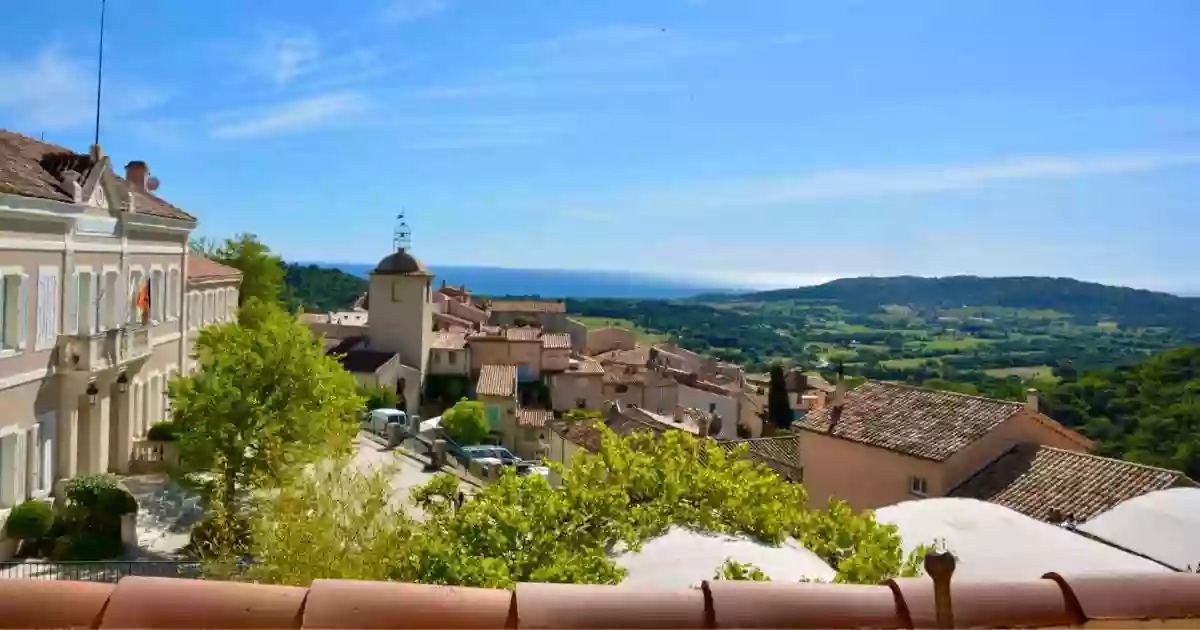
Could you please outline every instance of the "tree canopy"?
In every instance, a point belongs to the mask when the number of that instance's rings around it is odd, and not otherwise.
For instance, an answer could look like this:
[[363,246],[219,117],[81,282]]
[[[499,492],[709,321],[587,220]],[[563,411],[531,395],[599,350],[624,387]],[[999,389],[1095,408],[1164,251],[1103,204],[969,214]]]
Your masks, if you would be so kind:
[[831,503],[828,510],[808,510],[802,486],[786,483],[767,468],[746,458],[744,450],[730,454],[711,442],[673,430],[656,439],[646,432],[620,438],[602,426],[602,447],[596,455],[580,451],[566,471],[553,462],[562,479],[559,489],[539,475],[519,476],[508,471],[460,505],[457,478],[446,473],[414,491],[412,501],[425,512],[422,520],[414,519],[388,498],[390,472],[381,468],[364,476],[349,468],[303,475],[263,503],[254,523],[252,579],[270,583],[307,584],[317,578],[389,580],[507,588],[518,582],[619,583],[625,572],[613,562],[612,551],[622,548],[635,549],[673,526],[746,536],[775,545],[792,535],[838,570],[838,581],[876,583],[893,576],[914,574],[923,548],[905,559],[895,527],[877,523],[869,512],[856,513],[841,503]]
[[793,420],[793,415],[790,405],[783,368],[777,364],[771,367],[768,394],[768,405],[767,414],[770,422],[776,429],[789,429]]
[[490,426],[487,420],[483,403],[463,398],[452,407],[444,412],[442,416],[442,427],[449,437],[459,444],[466,445],[473,445],[481,443],[488,435],[490,431]]
[[239,304],[245,304],[251,297],[265,303],[279,303],[284,290],[284,272],[281,258],[272,254],[270,248],[264,244],[253,234],[241,234],[233,238],[227,239],[219,246],[214,247],[211,242],[197,242],[201,246],[207,248],[209,256],[221,263],[235,268],[242,272],[239,294]]
[[168,384],[174,420],[178,425],[181,464],[185,471],[208,473],[221,482],[215,489],[229,508],[239,494],[279,477],[298,465],[348,451],[357,432],[356,414],[361,405],[354,378],[333,359],[326,356],[321,343],[294,317],[273,306],[263,304],[252,298],[245,308],[250,322],[211,325],[201,330],[195,345],[197,370]]

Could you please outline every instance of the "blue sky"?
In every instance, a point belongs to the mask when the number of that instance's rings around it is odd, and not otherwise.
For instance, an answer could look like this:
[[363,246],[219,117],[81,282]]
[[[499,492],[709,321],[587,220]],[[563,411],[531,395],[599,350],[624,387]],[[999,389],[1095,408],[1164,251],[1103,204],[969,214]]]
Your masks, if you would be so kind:
[[[1198,80],[1200,1],[1072,0],[827,0],[361,0],[354,2],[109,0],[102,146],[120,163],[143,158],[162,181],[161,195],[199,216],[206,236],[253,231],[289,259],[372,263],[388,251],[394,214],[407,208],[417,253],[431,264],[641,270],[734,279],[740,283],[801,284],[847,275],[1055,275],[1176,291],[1200,292],[1200,84]],[[98,0],[23,4],[0,24],[0,125],[83,150],[90,144]]]

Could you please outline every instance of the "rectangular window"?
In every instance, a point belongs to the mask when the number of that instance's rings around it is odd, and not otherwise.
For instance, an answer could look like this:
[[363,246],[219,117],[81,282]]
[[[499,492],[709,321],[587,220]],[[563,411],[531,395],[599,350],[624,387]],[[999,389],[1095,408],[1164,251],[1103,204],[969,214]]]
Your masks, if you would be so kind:
[[34,348],[36,352],[52,348],[56,345],[59,323],[59,287],[58,283],[59,275],[59,268],[52,266],[41,266],[38,270],[37,300],[36,311],[36,332]]
[[120,281],[120,272],[115,269],[105,269],[103,278],[102,297],[101,321],[105,330],[120,328],[120,309],[121,303],[119,291]]
[[164,273],[162,269],[152,269],[151,274],[151,318],[154,323],[165,322],[165,317],[166,295],[164,291]]
[[15,273],[5,272],[0,274],[0,350],[14,352],[20,349],[20,343],[22,320],[24,309],[22,302],[23,289],[22,288],[23,280],[22,276]]
[[928,492],[927,483],[926,479],[922,477],[913,476],[909,478],[909,493],[915,496],[922,497],[927,496]]
[[451,366],[456,364],[457,354],[453,351],[448,351],[448,362]]
[[126,320],[131,323],[142,324],[145,320],[145,315],[138,306],[139,298],[142,289],[145,276],[143,271],[139,268],[131,268],[129,272],[129,293],[127,301],[128,316]]

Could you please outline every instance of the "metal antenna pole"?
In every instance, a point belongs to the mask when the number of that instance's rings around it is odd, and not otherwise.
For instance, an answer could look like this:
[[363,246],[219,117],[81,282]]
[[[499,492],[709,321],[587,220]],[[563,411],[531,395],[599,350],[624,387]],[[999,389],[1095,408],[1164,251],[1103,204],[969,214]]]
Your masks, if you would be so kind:
[[100,116],[102,85],[103,59],[104,45],[104,24],[106,8],[106,0],[101,0],[101,10],[97,80],[96,91],[95,131],[94,144],[99,146],[100,124]]

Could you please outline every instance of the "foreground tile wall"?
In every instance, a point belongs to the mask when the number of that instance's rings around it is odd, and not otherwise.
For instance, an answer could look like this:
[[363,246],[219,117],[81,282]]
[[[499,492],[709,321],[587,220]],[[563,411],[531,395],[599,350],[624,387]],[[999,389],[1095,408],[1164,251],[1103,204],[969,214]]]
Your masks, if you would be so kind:
[[[115,628],[170,629],[199,628],[249,629],[264,628],[377,629],[406,628],[936,628],[932,581],[924,578],[897,580],[876,586],[714,581],[695,589],[652,591],[593,585],[521,584],[514,591],[395,583],[318,580],[308,588],[160,578],[129,577],[116,584],[14,580],[0,580],[0,628]],[[1162,627],[1200,628],[1200,574],[1077,576],[1046,575],[1043,579],[1023,582],[954,582],[951,590],[955,627]]]

